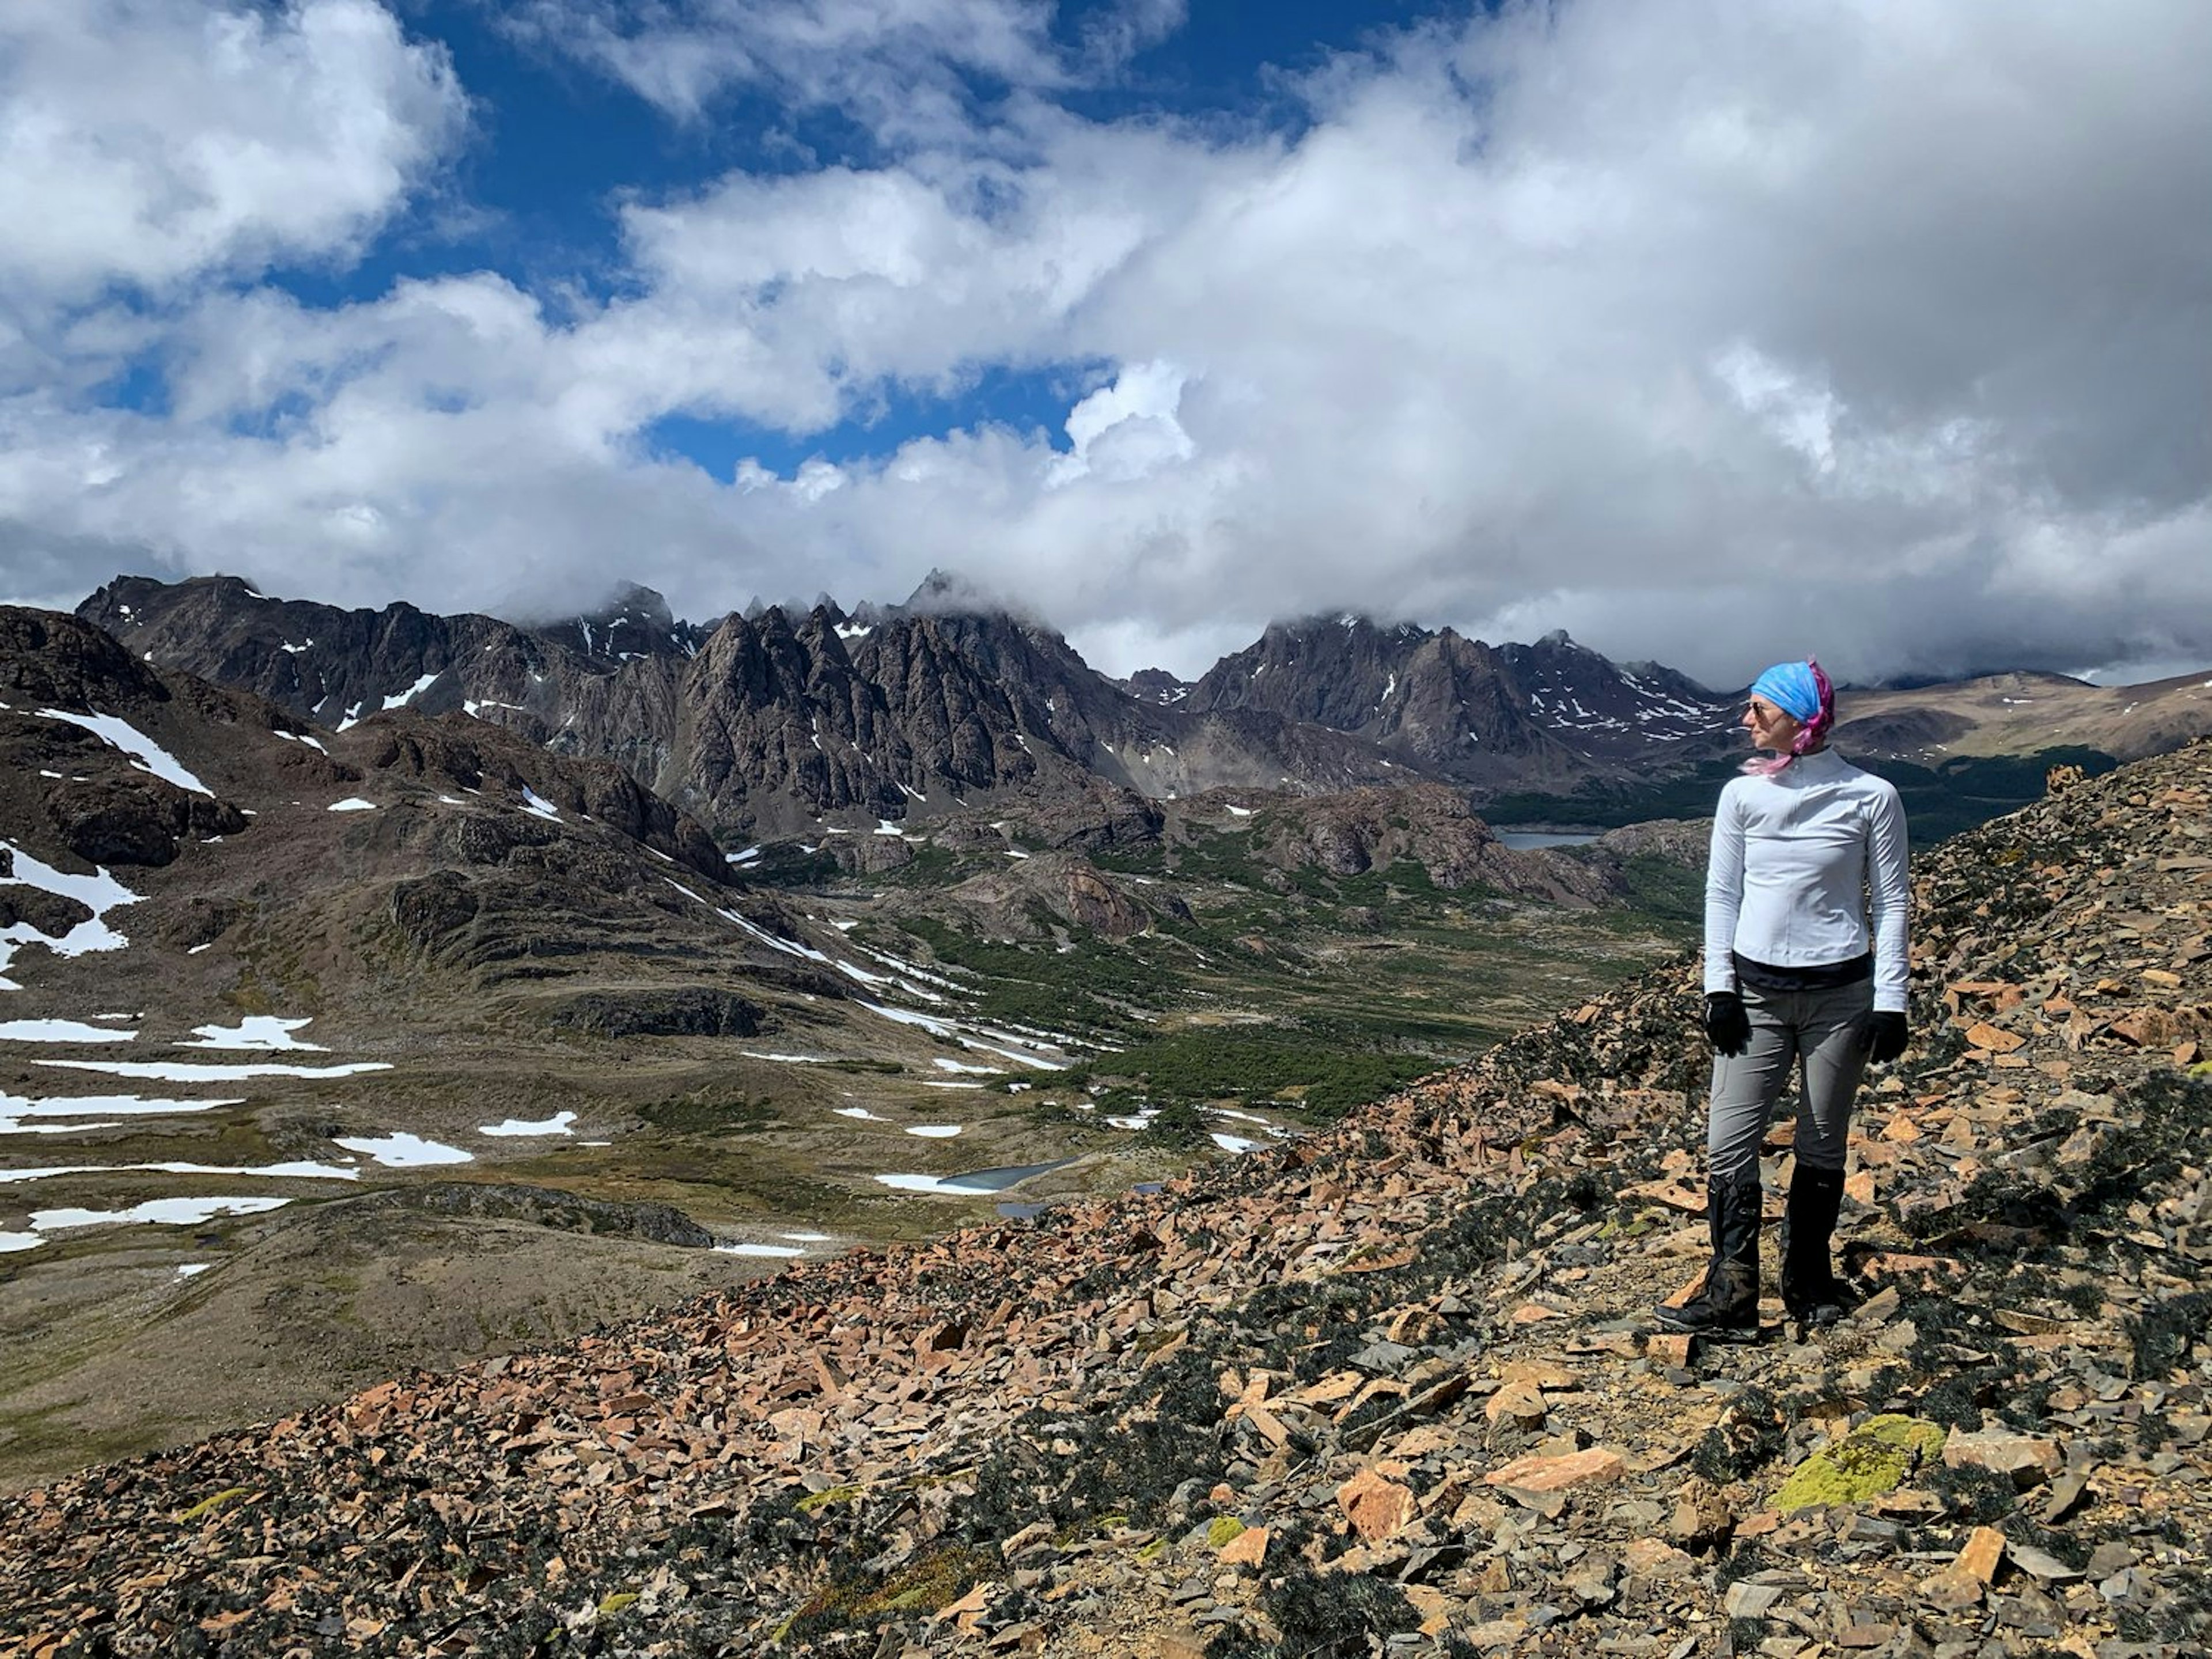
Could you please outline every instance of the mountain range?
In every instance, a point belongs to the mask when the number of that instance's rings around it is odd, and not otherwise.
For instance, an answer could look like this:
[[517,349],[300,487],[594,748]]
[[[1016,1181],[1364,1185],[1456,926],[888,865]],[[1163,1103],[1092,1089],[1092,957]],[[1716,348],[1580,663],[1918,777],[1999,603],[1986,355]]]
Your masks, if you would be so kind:
[[[1080,799],[1103,786],[1158,800],[1227,787],[1310,794],[1419,781],[1453,786],[1480,807],[1512,797],[1524,817],[1625,818],[1619,799],[1724,769],[1739,748],[1736,691],[1716,691],[1656,663],[1618,664],[1556,632],[1530,644],[1490,645],[1455,632],[1349,616],[1280,622],[1191,683],[1152,669],[1118,682],[1091,668],[1057,631],[975,599],[955,579],[936,574],[901,606],[755,607],[704,625],[679,621],[652,590],[627,586],[598,613],[527,626],[480,615],[439,616],[401,602],[374,611],[269,598],[237,578],[117,578],[88,598],[77,611],[145,660],[259,695],[304,720],[341,732],[376,711],[461,712],[563,755],[609,761],[732,844],[1021,801]],[[2113,761],[2160,751],[2212,728],[2212,704],[2195,677],[2138,688],[2106,688],[2051,674],[2018,674],[1852,696],[1838,739],[1850,752],[1935,769],[1967,757],[2079,750]]]

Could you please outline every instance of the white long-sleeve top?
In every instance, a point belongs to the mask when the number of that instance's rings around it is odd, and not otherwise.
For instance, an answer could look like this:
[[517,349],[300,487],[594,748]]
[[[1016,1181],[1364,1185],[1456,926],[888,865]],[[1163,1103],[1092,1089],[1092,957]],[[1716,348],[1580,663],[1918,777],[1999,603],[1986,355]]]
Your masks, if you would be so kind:
[[1844,962],[1874,951],[1874,1009],[1902,1012],[1907,1006],[1909,898],[1907,824],[1895,787],[1824,750],[1798,757],[1775,775],[1747,775],[1730,781],[1721,794],[1711,841],[1705,904],[1704,981],[1707,992],[1739,989],[1735,956],[1778,967],[1803,968]]

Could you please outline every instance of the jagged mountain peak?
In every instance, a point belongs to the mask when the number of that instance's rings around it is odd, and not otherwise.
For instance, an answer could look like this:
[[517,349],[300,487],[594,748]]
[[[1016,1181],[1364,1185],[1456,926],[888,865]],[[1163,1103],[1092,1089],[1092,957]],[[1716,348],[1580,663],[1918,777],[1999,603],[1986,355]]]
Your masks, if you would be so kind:
[[690,658],[719,623],[698,625],[676,617],[663,594],[652,588],[626,580],[617,584],[605,602],[594,608],[564,619],[537,624],[535,632],[565,647],[580,649],[586,658],[621,662],[665,656]]
[[1170,708],[1184,701],[1189,694],[1194,683],[1186,681],[1167,671],[1154,667],[1146,667],[1115,683],[1125,691],[1143,702]]
[[1012,612],[1010,605],[963,573],[933,567],[897,611],[911,614]]
[[672,625],[675,620],[664,595],[653,588],[627,580],[617,582],[607,599],[595,610],[581,614],[612,622],[634,618],[644,622]]
[[1382,619],[1361,611],[1344,611],[1276,619],[1268,624],[1261,636],[1292,639],[1352,635],[1401,642],[1417,641],[1431,636],[1431,631],[1413,622]]

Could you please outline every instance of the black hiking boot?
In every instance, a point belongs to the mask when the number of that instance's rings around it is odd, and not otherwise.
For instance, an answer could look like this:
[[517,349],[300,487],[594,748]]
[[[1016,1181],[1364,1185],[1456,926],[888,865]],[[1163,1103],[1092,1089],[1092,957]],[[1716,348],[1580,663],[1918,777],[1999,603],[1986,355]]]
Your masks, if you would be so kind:
[[1681,1308],[1657,1305],[1654,1315],[1662,1329],[1703,1337],[1713,1341],[1740,1344],[1754,1343],[1759,1340],[1759,1240],[1763,1194],[1755,1173],[1747,1178],[1709,1185],[1709,1226],[1712,1255],[1703,1289]]
[[1846,1316],[1856,1299],[1849,1287],[1833,1275],[1830,1246],[1844,1189],[1844,1172],[1809,1168],[1801,1164],[1796,1167],[1787,1197],[1783,1231],[1782,1297],[1790,1316],[1798,1324],[1801,1339],[1811,1331],[1835,1324]]

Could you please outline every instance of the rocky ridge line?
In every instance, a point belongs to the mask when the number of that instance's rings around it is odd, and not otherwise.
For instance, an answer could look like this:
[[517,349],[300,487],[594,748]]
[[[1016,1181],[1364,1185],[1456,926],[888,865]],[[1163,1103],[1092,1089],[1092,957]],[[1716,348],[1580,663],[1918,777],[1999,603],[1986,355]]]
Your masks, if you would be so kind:
[[[860,1252],[557,1351],[392,1382],[333,1407],[83,1476],[0,1506],[0,1583],[24,1652],[456,1652],[1044,1654],[1696,1653],[2135,1656],[2204,1650],[2212,1301],[2203,1282],[2212,1012],[2201,1000],[2212,910],[2212,747],[2200,745],[2081,786],[1937,848],[1917,866],[1916,1043],[1863,1108],[1842,1237],[1872,1299],[1836,1333],[1710,1356],[1643,1333],[1652,1297],[1686,1291],[1699,1255],[1694,974],[1686,962],[1563,1015],[1320,1136],[1121,1200],[1077,1206],[885,1255]],[[1787,1172],[1788,1121],[1770,1139],[1778,1190]]]

